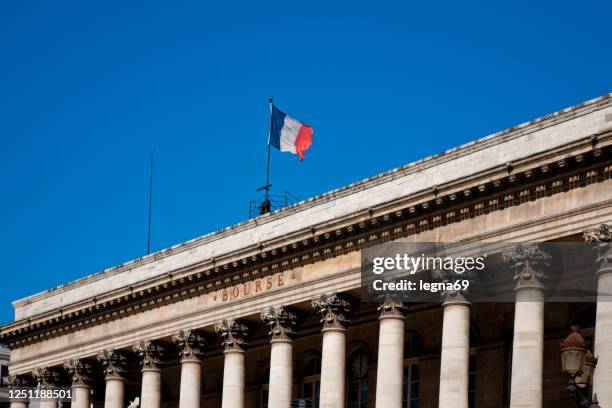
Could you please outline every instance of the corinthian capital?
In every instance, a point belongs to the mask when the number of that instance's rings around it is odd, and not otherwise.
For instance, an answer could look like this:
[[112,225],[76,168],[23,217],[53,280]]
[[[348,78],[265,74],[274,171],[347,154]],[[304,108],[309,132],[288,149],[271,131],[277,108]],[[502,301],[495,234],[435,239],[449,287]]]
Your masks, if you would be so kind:
[[202,353],[205,342],[203,337],[195,331],[191,330],[182,330],[172,337],[173,341],[177,346],[182,361],[201,361]]
[[245,325],[241,324],[234,319],[225,319],[215,324],[215,330],[221,337],[225,352],[232,351],[243,351],[247,344],[246,339],[249,333],[248,329]]
[[504,249],[502,252],[502,257],[508,268],[513,272],[516,283],[516,289],[527,288],[544,288],[543,284],[546,277],[545,273],[550,266],[551,255],[541,249],[537,243],[528,243],[526,244],[519,244],[511,249]]
[[315,310],[321,317],[321,323],[323,323],[323,329],[344,329],[348,324],[347,316],[351,310],[351,303],[336,293],[330,294],[332,295],[323,294],[317,299],[312,300],[312,305]]
[[23,376],[17,375],[8,375],[2,379],[5,386],[11,388],[15,388],[26,387],[30,385],[29,381]]
[[612,272],[612,227],[607,224],[601,224],[598,228],[587,230],[583,232],[584,239],[591,248],[595,256],[595,261],[598,269],[598,273]]
[[122,351],[112,349],[109,349],[98,352],[97,357],[98,361],[102,364],[105,373],[106,379],[114,378],[117,379],[123,379],[127,371],[127,359],[125,355]]
[[269,334],[272,338],[272,340],[291,340],[295,334],[292,327],[296,325],[297,317],[283,306],[273,308],[271,307],[262,311],[260,315],[262,320],[269,328]]
[[[459,280],[468,280],[471,282],[474,280],[471,272],[466,272],[465,274],[459,275],[453,271],[451,271],[444,269],[432,270],[432,277],[434,281],[446,284],[451,284],[448,286],[454,286],[453,284]],[[450,290],[444,289],[441,293],[443,305],[458,304],[465,304],[469,305],[470,303],[467,298],[467,291],[457,290],[454,289]]]
[[32,375],[37,382],[39,388],[50,388],[56,386],[59,380],[59,376],[58,372],[54,369],[49,367],[38,367],[33,370]]
[[155,370],[160,369],[162,362],[162,358],[164,354],[164,350],[162,346],[155,341],[149,340],[145,340],[147,341],[142,341],[133,346],[133,351],[138,355],[141,364],[144,370]]
[[403,303],[398,301],[392,300],[386,299],[388,300],[383,301],[380,306],[377,310],[379,311],[380,315],[380,319],[389,318],[405,318],[405,307]]
[[74,358],[69,360],[65,361],[63,365],[65,370],[71,375],[72,381],[72,385],[81,385],[83,386],[91,384],[91,374],[92,370],[90,365],[82,359]]

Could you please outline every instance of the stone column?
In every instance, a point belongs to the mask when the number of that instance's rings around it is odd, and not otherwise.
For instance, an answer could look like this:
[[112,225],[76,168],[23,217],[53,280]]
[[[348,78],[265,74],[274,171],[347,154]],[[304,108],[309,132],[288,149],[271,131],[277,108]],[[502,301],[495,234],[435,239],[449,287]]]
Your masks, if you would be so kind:
[[312,306],[321,317],[322,329],[323,336],[321,370],[320,403],[320,408],[345,408],[346,372],[346,328],[348,321],[346,317],[350,310],[350,303],[339,295],[335,293],[331,295],[323,295],[312,301]]
[[[35,369],[32,373],[33,378],[37,381],[38,387],[41,389],[52,389],[56,387],[59,379],[59,374],[53,368],[45,367],[40,367]],[[42,408],[58,408],[58,403],[57,399],[43,399],[45,400],[40,400],[39,407]]]
[[460,291],[444,291],[443,296],[443,321],[440,369],[439,402],[439,408],[468,408],[469,350],[470,304]]
[[105,375],[105,393],[104,408],[125,408],[125,378],[127,362],[127,358],[123,352],[118,350],[108,349],[98,353],[97,358],[103,366]]
[[270,375],[269,382],[268,408],[290,408],[292,396],[293,370],[293,327],[296,323],[296,316],[285,308],[281,306],[274,308],[269,308],[261,312],[261,318],[270,329],[269,334],[271,337]]
[[147,340],[134,345],[133,350],[139,357],[142,368],[142,380],[140,406],[144,408],[160,408],[161,404],[161,360],[163,356],[163,349],[159,343],[151,340]]
[[[29,386],[28,382],[26,381],[24,377],[15,375],[10,375],[3,379],[6,385],[9,389],[18,389]],[[25,399],[17,399],[11,400],[10,404],[10,408],[27,408],[29,402],[27,398]]]
[[182,330],[173,337],[173,342],[177,345],[181,359],[181,372],[180,385],[179,408],[200,408],[202,367],[202,350],[204,346],[204,338],[196,332],[191,330]]
[[71,408],[90,408],[91,400],[91,389],[90,385],[91,381],[91,366],[83,360],[78,358],[75,358],[64,362],[64,369],[70,374],[72,381],[72,393]]
[[221,336],[224,349],[224,366],[223,377],[222,400],[222,408],[244,408],[245,394],[245,356],[246,338],[248,335],[248,328],[233,319],[227,319],[220,322],[215,325],[215,331]]
[[376,391],[376,408],[402,408],[403,394],[404,360],[404,348],[405,326],[404,307],[402,303],[390,300],[387,300],[379,307],[380,317],[378,356]]
[[514,274],[516,298],[513,342],[510,408],[537,408],[542,407],[543,365],[544,307],[544,289],[543,282],[546,270],[549,266],[550,256],[539,248],[538,244],[521,244],[508,251],[503,252],[503,258],[508,267]]
[[585,239],[594,251],[596,260],[598,287],[598,301],[596,311],[596,325],[595,330],[594,353],[598,360],[593,379],[593,393],[597,395],[601,407],[612,407],[612,300],[611,296],[612,292],[612,226],[603,224],[597,229],[584,232]]

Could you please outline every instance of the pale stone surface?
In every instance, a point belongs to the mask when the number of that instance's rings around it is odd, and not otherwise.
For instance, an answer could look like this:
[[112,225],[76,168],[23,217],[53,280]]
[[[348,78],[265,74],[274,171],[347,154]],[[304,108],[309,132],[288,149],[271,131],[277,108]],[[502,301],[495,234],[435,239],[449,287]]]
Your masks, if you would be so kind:
[[346,336],[345,329],[336,328],[323,329],[323,338],[321,366],[320,403],[320,408],[345,408],[346,370]]
[[56,400],[41,400],[39,403],[39,408],[58,408],[58,401]]
[[403,317],[395,316],[380,317],[377,373],[376,392],[376,408],[402,408],[404,358],[404,339],[405,325]]
[[146,368],[142,370],[141,404],[141,407],[146,408],[159,408],[161,405],[161,370],[154,368]]
[[202,363],[194,360],[186,360],[181,362],[180,396],[179,397],[179,408],[200,408],[201,390]]
[[543,351],[544,347],[543,339],[544,329],[544,306],[542,290],[537,288],[522,288],[516,292],[514,331],[512,359],[511,395],[510,408],[537,408],[542,406]]
[[245,394],[245,355],[244,351],[234,350],[225,350],[224,355],[223,385],[222,388],[222,408],[244,408]]
[[[597,303],[596,318],[596,331],[594,345],[594,353],[598,360],[593,379],[593,388],[602,407],[612,407],[612,302],[606,301]],[[598,293],[612,293],[612,269],[611,272],[600,275],[598,281]]]
[[[158,253],[88,277],[52,290],[15,302],[15,320],[23,319],[43,312],[50,311],[149,279],[163,275],[168,272],[224,255],[271,240],[352,214],[453,180],[457,180],[521,158],[551,149],[612,127],[604,118],[612,112],[611,99],[607,97],[600,100],[587,102],[582,109],[576,109],[518,126],[512,130],[500,133],[466,144],[437,157],[427,158],[338,191],[331,192],[318,199],[304,202],[292,210],[265,216],[255,222],[251,220],[225,230],[173,247],[174,254],[163,256]],[[181,247],[189,244],[190,250],[181,251]]]
[[71,408],[90,408],[91,390],[90,386],[84,385],[72,385],[72,391],[73,397],[71,403]]
[[105,396],[104,403],[104,408],[124,408],[125,390],[125,384],[123,379],[117,378],[106,378]]
[[468,304],[457,303],[444,305],[442,340],[440,367],[439,408],[468,408],[469,340],[469,324],[470,308]]
[[268,408],[290,408],[291,404],[293,375],[293,341],[288,339],[271,340],[270,372],[269,387]]
[[[265,305],[292,304],[309,300],[326,291],[345,291],[360,287],[360,252],[353,253],[296,268],[299,278],[293,286],[289,286],[226,304],[211,304],[209,294],[159,307],[153,310],[99,324],[95,326],[15,349],[11,352],[11,370],[16,374],[27,373],[40,364],[57,365],[70,358],[90,356],[105,348],[124,348],[140,340],[170,336],[180,329],[211,326],[214,322],[227,317],[238,317],[259,312]],[[612,221],[612,179],[541,199],[458,223],[454,223],[405,238],[401,241],[451,241],[460,236],[466,241],[540,241],[573,234],[581,234],[583,230]]]
[[10,408],[28,408],[28,403],[23,401],[12,401],[10,404]]

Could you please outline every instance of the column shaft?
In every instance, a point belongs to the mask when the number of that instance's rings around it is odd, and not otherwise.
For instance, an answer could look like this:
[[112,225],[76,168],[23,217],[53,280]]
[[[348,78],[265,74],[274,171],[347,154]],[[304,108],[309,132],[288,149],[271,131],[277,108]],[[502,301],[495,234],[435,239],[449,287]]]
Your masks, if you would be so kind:
[[345,329],[341,328],[324,328],[323,333],[322,355],[321,368],[320,408],[344,408],[345,404],[346,356],[346,346]]
[[292,395],[293,369],[293,341],[288,339],[271,340],[271,347],[269,389],[268,408],[290,408]]
[[[593,392],[597,394],[599,402],[602,407],[612,407],[612,303],[609,295],[601,295],[605,296],[605,300],[598,302],[596,312],[596,325],[594,345],[594,354],[598,359],[593,379]],[[612,293],[612,273],[599,274],[598,283],[598,292],[602,294],[608,294]]]
[[511,394],[510,403],[510,408],[537,408],[542,406],[543,349],[544,315],[543,293],[540,288],[525,288],[517,289],[516,296],[512,360]]
[[161,370],[153,368],[145,368],[142,372],[141,408],[159,408],[161,405]]
[[403,317],[381,317],[380,320],[377,373],[376,392],[376,408],[402,408],[403,392],[404,350],[404,332],[405,330]]
[[224,353],[224,367],[223,378],[222,401],[222,408],[244,408],[245,360],[244,351],[236,350],[226,350]]
[[28,402],[24,401],[12,401],[10,404],[10,408],[27,408],[28,406]]
[[453,303],[444,305],[442,342],[440,371],[439,408],[468,408],[469,349],[469,317],[470,313],[469,304],[465,303]]
[[115,377],[116,378],[110,378],[106,377],[105,395],[104,408],[124,408],[125,398],[125,394],[124,387],[125,389],[124,379]]
[[189,360],[181,362],[180,396],[179,401],[179,408],[200,408],[201,381],[202,369],[200,361]]
[[91,388],[87,385],[72,385],[72,395],[71,408],[90,408]]
[[58,406],[58,401],[56,400],[41,400],[39,404],[39,408],[57,408]]

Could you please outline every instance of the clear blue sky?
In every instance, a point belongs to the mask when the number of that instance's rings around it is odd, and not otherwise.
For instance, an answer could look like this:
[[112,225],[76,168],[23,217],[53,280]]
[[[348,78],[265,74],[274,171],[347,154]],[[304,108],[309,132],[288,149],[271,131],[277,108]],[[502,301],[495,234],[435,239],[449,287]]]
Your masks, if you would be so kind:
[[272,95],[281,109],[314,127],[314,143],[301,164],[294,155],[272,152],[272,182],[276,191],[288,190],[303,199],[548,113],[612,91],[611,2],[561,2],[379,2],[129,2],[3,2],[0,11],[0,192],[0,323],[12,320],[11,301],[142,255],[146,249],[148,161],[152,144],[156,150],[152,247],[157,250],[248,218],[248,203],[264,180],[268,112],[267,99]]

